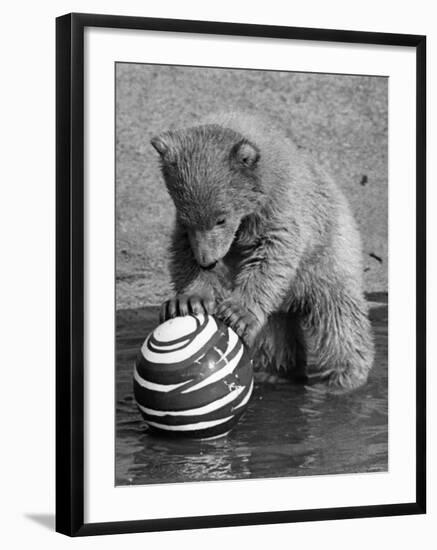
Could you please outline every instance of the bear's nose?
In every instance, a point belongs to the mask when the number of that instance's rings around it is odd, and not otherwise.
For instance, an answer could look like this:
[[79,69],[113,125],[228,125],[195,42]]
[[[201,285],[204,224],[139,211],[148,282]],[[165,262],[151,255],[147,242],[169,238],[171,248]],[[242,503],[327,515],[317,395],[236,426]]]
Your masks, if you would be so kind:
[[217,265],[217,261],[214,261],[214,262],[207,265],[201,265],[202,269],[207,270],[212,270]]

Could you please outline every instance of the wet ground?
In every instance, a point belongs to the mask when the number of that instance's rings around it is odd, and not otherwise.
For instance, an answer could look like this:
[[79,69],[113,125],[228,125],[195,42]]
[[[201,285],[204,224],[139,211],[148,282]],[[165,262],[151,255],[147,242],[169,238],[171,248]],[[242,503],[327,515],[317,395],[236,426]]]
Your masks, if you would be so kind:
[[388,466],[387,368],[387,295],[381,294],[368,296],[372,304],[371,317],[377,349],[374,367],[366,386],[348,395],[336,396],[320,394],[292,384],[256,384],[252,398],[245,414],[228,437],[210,441],[174,440],[150,435],[134,403],[132,389],[132,366],[139,348],[148,333],[156,326],[157,308],[151,308],[117,311],[116,424],[116,484],[119,485],[294,476],[386,471]]

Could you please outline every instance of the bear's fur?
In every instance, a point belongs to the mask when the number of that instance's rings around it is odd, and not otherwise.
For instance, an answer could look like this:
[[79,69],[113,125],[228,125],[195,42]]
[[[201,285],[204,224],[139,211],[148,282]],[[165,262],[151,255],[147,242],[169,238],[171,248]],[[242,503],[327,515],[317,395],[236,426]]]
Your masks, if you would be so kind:
[[152,139],[152,144],[160,154],[163,175],[177,212],[171,250],[170,268],[176,296],[162,306],[162,319],[199,311],[215,312],[240,335],[253,352],[255,368],[287,375],[303,375],[309,351],[325,387],[333,391],[354,389],[365,382],[373,361],[374,349],[363,290],[360,235],[346,200],[339,188],[323,170],[298,150],[294,143],[265,120],[242,113],[225,113],[210,117],[198,126],[167,132]]

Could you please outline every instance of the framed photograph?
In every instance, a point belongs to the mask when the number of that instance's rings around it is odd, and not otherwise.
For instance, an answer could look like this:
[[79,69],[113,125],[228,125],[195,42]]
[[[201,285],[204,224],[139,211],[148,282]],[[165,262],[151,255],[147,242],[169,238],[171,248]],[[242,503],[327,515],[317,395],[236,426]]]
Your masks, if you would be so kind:
[[69,13],[56,20],[57,118],[57,491],[57,531],[75,536],[425,513],[425,36]]

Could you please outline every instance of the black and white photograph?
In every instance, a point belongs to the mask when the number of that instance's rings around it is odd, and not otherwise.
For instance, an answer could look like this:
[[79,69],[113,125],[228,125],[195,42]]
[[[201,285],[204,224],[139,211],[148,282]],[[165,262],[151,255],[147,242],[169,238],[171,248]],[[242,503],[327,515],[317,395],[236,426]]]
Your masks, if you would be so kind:
[[425,513],[425,125],[425,36],[380,33],[87,14],[68,14],[57,19],[57,376],[56,381],[57,531],[72,536],[130,533],[420,514]]
[[418,0],[406,11],[394,0],[350,4],[347,0],[296,2],[217,2],[60,0],[55,3],[9,2],[3,12],[2,47],[2,285],[2,504],[2,547],[52,550],[113,549],[265,550],[273,546],[309,550],[429,549],[437,534],[437,476],[428,475],[437,459],[437,433],[429,419],[437,417],[437,353],[431,336],[436,332],[437,219],[432,210],[437,198],[437,169],[437,137],[431,116],[437,83],[437,32],[430,1]]
[[119,62],[115,63],[115,327],[115,426],[115,486],[122,486],[386,472],[388,468],[388,168],[388,80],[385,76],[297,72]]

